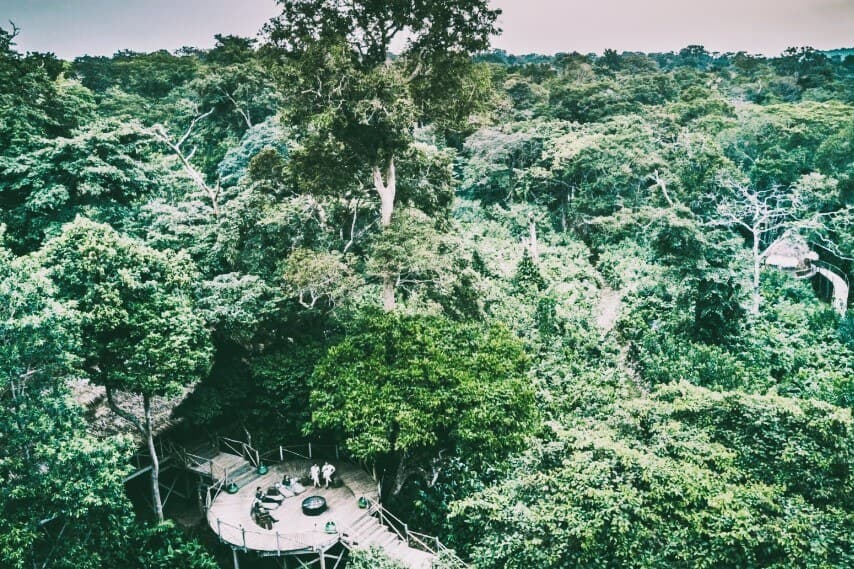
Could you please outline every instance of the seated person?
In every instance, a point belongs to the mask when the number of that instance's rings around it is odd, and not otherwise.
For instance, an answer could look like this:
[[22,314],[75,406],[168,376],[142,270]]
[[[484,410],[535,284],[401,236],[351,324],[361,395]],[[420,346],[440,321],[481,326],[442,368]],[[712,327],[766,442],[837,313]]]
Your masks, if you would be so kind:
[[290,486],[283,481],[276,484],[274,487],[277,493],[285,498],[293,497],[295,494]]
[[251,515],[256,524],[257,524],[265,529],[272,529],[273,523],[279,521],[271,515],[268,510],[264,507],[260,501],[256,500],[253,503],[251,511]]
[[277,505],[281,505],[281,504],[285,498],[283,495],[272,495],[268,493],[266,495],[262,490],[260,486],[256,488],[255,499],[258,501],[266,503],[274,503]]
[[304,486],[300,483],[298,479],[286,475],[282,483],[289,487],[292,492],[296,495],[300,494],[306,490]]

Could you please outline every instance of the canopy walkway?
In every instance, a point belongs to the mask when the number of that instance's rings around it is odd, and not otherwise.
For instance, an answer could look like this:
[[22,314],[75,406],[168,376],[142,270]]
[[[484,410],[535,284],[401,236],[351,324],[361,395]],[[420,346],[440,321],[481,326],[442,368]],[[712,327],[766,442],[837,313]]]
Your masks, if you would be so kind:
[[[443,567],[462,569],[468,567],[436,538],[410,530],[407,524],[386,510],[380,502],[377,482],[360,467],[337,459],[337,448],[305,445],[278,448],[263,454],[245,443],[229,439],[219,439],[217,448],[177,449],[176,453],[187,469],[200,477],[204,484],[202,498],[208,524],[221,541],[232,548],[235,568],[239,568],[238,552],[253,553],[260,557],[277,557],[287,566],[335,569],[342,564],[347,550],[379,547],[391,558],[413,569],[432,569],[441,558]],[[307,487],[305,492],[289,498],[270,511],[271,523],[266,529],[257,524],[251,511],[257,487],[269,488],[286,476],[302,481]],[[333,461],[337,469],[335,477],[339,482],[328,488],[313,488],[306,483],[312,463],[322,462],[324,457]],[[309,496],[320,496],[326,501],[326,509],[321,515],[309,516],[302,511],[302,501]]]
[[799,279],[810,279],[819,274],[831,287],[831,302],[834,309],[841,316],[845,316],[847,309],[850,287],[847,277],[841,269],[829,263],[819,260],[818,254],[808,248],[806,244],[800,240],[794,238],[782,239],[770,246],[765,255],[765,263],[790,273]]

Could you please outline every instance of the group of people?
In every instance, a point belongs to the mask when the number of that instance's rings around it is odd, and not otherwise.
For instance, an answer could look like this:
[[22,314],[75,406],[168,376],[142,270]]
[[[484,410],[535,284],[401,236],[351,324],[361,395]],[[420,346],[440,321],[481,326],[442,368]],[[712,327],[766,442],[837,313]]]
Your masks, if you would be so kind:
[[[255,497],[251,509],[251,516],[256,523],[263,528],[268,530],[272,529],[272,525],[278,521],[270,512],[280,506],[286,498],[292,497],[307,490],[299,481],[285,474],[280,482],[264,491],[261,486],[256,487]],[[323,487],[328,488],[334,484],[334,475],[337,469],[327,461],[321,467],[314,463],[310,469],[310,477],[315,488],[321,487],[321,475],[323,482]]]
[[264,492],[260,486],[256,487],[255,496],[251,509],[251,515],[254,521],[260,526],[266,529],[271,529],[273,523],[277,522],[270,512],[280,506],[286,498],[292,497],[305,491],[305,487],[296,480],[285,474],[282,481],[269,488]]
[[336,469],[333,465],[326,461],[321,469],[315,462],[310,469],[310,474],[314,487],[317,488],[321,486],[320,476],[322,475],[325,489],[329,487],[333,482],[333,477]]

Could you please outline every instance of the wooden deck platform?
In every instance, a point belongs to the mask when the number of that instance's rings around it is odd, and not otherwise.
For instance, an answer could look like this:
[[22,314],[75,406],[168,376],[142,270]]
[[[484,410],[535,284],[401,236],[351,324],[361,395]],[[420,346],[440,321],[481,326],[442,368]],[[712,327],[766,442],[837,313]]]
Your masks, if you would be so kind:
[[[273,466],[267,474],[247,480],[236,494],[220,493],[212,502],[207,514],[208,523],[223,541],[231,545],[269,555],[284,555],[324,550],[339,542],[339,533],[364,518],[366,511],[358,507],[358,498],[364,496],[374,501],[378,500],[376,484],[369,475],[357,467],[344,463],[336,463],[336,477],[344,483],[337,488],[319,489],[308,487],[304,493],[287,499],[270,513],[277,521],[269,531],[255,524],[250,512],[257,486],[266,488],[281,480],[285,473],[296,479],[308,475],[309,463],[303,460],[292,460]],[[304,499],[315,494],[327,500],[327,510],[319,516],[307,516],[302,513],[301,504]],[[324,530],[328,521],[334,522],[338,531],[330,534]]]

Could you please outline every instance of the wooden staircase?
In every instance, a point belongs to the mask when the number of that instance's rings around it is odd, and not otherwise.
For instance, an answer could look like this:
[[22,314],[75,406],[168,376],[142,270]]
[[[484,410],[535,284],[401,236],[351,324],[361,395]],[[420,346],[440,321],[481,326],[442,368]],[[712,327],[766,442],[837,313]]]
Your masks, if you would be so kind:
[[253,481],[259,477],[256,470],[256,464],[246,458],[253,456],[244,451],[238,456],[231,447],[226,451],[221,451],[209,445],[205,445],[188,450],[175,448],[175,453],[187,469],[198,474],[208,480],[211,485],[221,482],[225,485],[236,483],[240,488]]
[[341,538],[343,544],[349,549],[367,549],[375,547],[382,549],[390,558],[412,569],[431,569],[441,555],[445,566],[460,569],[469,567],[435,538],[409,530],[407,525],[385,509],[381,504],[371,502],[365,514],[342,531]]

